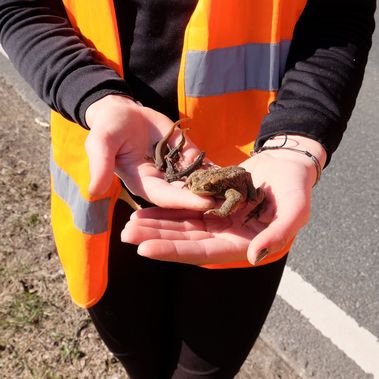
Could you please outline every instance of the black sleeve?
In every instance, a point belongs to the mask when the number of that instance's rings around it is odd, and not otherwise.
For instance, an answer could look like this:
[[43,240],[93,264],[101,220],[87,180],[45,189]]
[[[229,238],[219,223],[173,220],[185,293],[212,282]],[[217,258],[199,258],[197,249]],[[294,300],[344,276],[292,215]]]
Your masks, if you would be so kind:
[[116,72],[106,67],[96,60],[95,50],[86,46],[81,40],[69,23],[65,10],[61,1],[57,0],[0,0],[0,42],[18,71],[33,88],[43,101],[67,118],[85,126],[84,115],[86,109],[90,103],[109,93],[130,93],[124,80],[118,76]]
[[296,26],[292,43],[288,58],[286,71],[276,101],[270,105],[269,114],[264,118],[256,145],[256,149],[262,146],[269,137],[280,133],[297,134],[309,137],[320,142],[325,148],[328,154],[328,161],[340,142],[352,112],[362,81],[375,24],[374,15],[376,4],[376,0],[309,0]]

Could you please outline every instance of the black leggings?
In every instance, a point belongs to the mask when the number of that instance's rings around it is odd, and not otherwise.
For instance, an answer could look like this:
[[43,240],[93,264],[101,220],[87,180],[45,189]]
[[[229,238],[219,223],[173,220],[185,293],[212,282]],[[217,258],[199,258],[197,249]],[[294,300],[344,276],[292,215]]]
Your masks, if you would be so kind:
[[109,282],[106,292],[100,301],[88,311],[101,337],[110,350],[121,361],[131,379],[148,379],[233,378],[243,363],[257,338],[271,306],[285,265],[286,257],[275,263],[257,268],[229,269],[214,270],[201,268],[196,266],[152,260],[136,255],[136,246],[120,243],[120,233],[131,211],[126,203],[119,201],[116,207],[109,261]]

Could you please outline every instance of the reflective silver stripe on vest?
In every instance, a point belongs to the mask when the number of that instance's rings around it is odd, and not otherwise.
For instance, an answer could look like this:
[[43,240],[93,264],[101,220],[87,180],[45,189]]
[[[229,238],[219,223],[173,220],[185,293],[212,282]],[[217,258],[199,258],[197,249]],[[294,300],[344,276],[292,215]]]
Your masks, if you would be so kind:
[[72,213],[75,226],[82,232],[88,234],[98,234],[107,231],[108,225],[108,211],[110,202],[109,198],[93,201],[88,201],[81,196],[79,188],[69,175],[62,170],[54,161],[50,156],[50,169],[53,180],[54,190],[57,195],[68,205]]
[[205,51],[188,50],[186,57],[185,78],[185,90],[186,96],[193,97],[199,97],[217,95],[255,89],[258,90],[277,90],[279,87],[279,83],[284,71],[290,45],[291,41],[286,40],[279,43],[271,44],[249,44]]

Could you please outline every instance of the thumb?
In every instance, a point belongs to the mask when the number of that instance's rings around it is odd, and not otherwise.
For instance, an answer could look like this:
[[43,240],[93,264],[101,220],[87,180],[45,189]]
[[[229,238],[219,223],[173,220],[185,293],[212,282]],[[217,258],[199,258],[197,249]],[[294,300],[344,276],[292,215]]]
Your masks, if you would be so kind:
[[85,146],[89,161],[90,177],[90,182],[88,190],[91,195],[100,195],[106,192],[110,186],[112,182],[115,165],[115,157],[117,152],[117,148],[107,141],[105,137],[98,133],[94,132],[90,133],[85,141]]
[[306,203],[301,204],[300,200],[296,205],[289,202],[284,206],[284,209],[278,210],[277,214],[273,221],[268,226],[255,236],[255,237],[249,244],[247,255],[249,262],[254,265],[273,254],[280,253],[287,247],[295,237],[300,228],[307,223],[309,216],[308,208]]

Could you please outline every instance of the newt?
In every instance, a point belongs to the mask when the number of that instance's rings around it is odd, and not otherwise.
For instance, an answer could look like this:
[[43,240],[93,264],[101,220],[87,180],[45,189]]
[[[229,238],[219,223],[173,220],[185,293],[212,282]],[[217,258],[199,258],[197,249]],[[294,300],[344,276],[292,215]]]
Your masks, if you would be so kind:
[[175,130],[176,126],[180,125],[183,121],[186,121],[190,119],[180,119],[173,124],[167,134],[162,137],[157,143],[155,147],[154,158],[154,162],[157,169],[161,171],[165,171],[167,167],[166,156],[169,152],[170,148],[169,149],[168,141],[173,134]]

